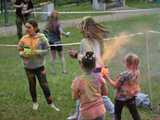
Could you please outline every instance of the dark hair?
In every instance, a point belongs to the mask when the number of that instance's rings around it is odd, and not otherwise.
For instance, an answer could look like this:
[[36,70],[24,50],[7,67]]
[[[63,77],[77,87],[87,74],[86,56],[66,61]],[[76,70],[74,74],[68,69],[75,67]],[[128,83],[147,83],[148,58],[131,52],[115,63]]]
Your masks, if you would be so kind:
[[82,58],[82,64],[84,68],[87,72],[90,72],[94,67],[95,69],[96,59],[94,56],[94,53],[90,51],[88,51],[87,53],[86,51],[86,55]]
[[25,23],[28,23],[32,25],[36,30],[36,34],[37,33],[40,31],[38,27],[38,23],[34,20],[29,20]]

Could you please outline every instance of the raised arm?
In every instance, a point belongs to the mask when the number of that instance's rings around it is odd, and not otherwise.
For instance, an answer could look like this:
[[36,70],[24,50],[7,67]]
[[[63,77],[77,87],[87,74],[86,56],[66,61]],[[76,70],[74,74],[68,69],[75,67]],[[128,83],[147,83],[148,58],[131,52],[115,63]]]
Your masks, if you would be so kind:
[[71,32],[64,32],[63,28],[60,26],[59,29],[60,33],[65,36],[68,37],[70,33]]
[[120,77],[119,76],[114,80],[113,80],[108,76],[105,77],[106,79],[112,87],[117,88],[118,88],[119,84],[119,81]]

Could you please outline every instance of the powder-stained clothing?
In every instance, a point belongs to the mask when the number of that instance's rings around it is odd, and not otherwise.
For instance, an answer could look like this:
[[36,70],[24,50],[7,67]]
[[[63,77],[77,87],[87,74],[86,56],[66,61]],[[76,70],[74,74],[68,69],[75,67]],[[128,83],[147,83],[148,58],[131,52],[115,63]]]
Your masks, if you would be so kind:
[[41,67],[44,65],[44,56],[48,53],[49,49],[49,44],[47,39],[44,34],[38,33],[36,33],[38,34],[33,37],[28,35],[26,35],[19,41],[18,46],[18,50],[20,51],[24,51],[25,48],[28,48],[32,50],[30,51],[35,51],[35,55],[34,53],[33,55],[29,57],[25,57],[21,56],[23,60],[24,64],[24,67],[29,69],[33,69]]
[[78,77],[73,81],[72,86],[72,94],[74,99],[79,99],[80,101],[80,113],[82,118],[88,120],[92,119],[96,119],[96,118],[104,115],[105,114],[105,110],[104,103],[102,97],[102,95],[106,95],[107,94],[105,86],[105,82],[101,75],[92,73],[91,75],[85,75],[85,74],[79,77]]
[[127,71],[120,73],[120,75],[116,85],[117,90],[116,97],[117,100],[125,101],[132,98],[140,91],[139,80],[139,73],[140,75],[139,71],[137,71],[134,73]]
[[92,51],[93,52],[96,58],[96,66],[100,65],[101,63],[101,48],[99,47],[101,47],[99,43],[95,40],[93,40],[83,39],[80,44],[80,52],[78,56],[79,61],[82,57],[83,56],[87,53],[85,52]]

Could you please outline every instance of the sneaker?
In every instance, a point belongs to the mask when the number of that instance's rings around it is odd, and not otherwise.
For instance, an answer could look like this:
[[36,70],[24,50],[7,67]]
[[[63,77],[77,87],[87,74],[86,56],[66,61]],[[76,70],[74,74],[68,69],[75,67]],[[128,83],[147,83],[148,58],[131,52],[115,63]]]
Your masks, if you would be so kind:
[[37,103],[33,103],[33,110],[38,110],[39,104]]
[[76,120],[77,118],[77,112],[75,112],[75,113],[67,118],[67,120]]
[[54,109],[58,112],[61,110],[57,107],[56,107],[54,103],[50,104],[49,106]]

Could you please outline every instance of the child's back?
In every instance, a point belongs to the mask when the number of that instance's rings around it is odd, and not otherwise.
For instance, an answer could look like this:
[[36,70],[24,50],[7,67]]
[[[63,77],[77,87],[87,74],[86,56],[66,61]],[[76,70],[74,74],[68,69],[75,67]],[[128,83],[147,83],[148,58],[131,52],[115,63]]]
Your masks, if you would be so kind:
[[105,112],[104,101],[103,103],[102,95],[106,93],[105,84],[105,82],[102,77],[98,74],[91,73],[93,74],[89,75],[82,75],[74,80],[72,84],[73,93],[73,97],[80,100],[80,110],[81,116],[85,119],[91,119],[93,120],[100,116],[103,116]]
[[139,78],[140,74],[139,76],[139,71],[137,71],[134,73],[127,71],[123,71],[125,72],[120,73],[120,77],[117,83],[117,90],[116,99],[123,100],[123,99],[126,100],[131,98],[135,96],[136,96],[136,95],[140,90],[139,82]]

